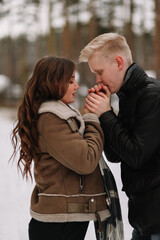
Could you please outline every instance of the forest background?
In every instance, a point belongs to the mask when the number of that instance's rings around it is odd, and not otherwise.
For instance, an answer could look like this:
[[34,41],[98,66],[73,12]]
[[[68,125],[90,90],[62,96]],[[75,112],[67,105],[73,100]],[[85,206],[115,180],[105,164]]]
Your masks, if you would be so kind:
[[[80,88],[77,95],[76,106],[80,109],[82,108],[89,88],[95,84],[95,77],[90,71],[86,63],[79,63],[78,59],[82,48],[91,40],[99,34],[110,32],[117,32],[125,36],[132,50],[134,62],[142,67],[150,74],[160,79],[160,0],[0,0],[0,120],[1,134],[0,143],[1,147],[0,156],[1,163],[0,174],[0,184],[1,194],[0,209],[1,213],[0,222],[0,239],[5,240],[24,240],[28,239],[27,232],[28,223],[30,219],[29,211],[30,197],[33,187],[33,185],[23,181],[17,173],[16,164],[8,164],[8,160],[13,152],[10,139],[10,133],[13,128],[13,123],[16,118],[17,108],[22,98],[26,83],[30,77],[37,61],[42,57],[46,55],[53,55],[67,57],[73,60],[77,63],[77,70],[76,77],[79,82]],[[120,173],[120,165],[108,163],[115,177],[119,191],[124,222],[125,240],[130,240],[132,229],[128,222],[127,212],[128,212],[126,195],[121,190],[122,187]],[[85,239],[94,240],[92,224]],[[118,110],[118,104],[117,100],[113,103],[115,98],[113,96],[112,103]]]
[[[67,57],[78,63],[79,54],[83,47],[91,40],[99,34],[110,32],[117,32],[125,36],[132,51],[134,61],[146,70],[153,71],[156,77],[160,79],[160,0],[0,0],[0,105],[4,105],[10,107],[17,107],[23,94],[26,82],[30,77],[37,61],[42,57],[46,55],[53,55]],[[79,109],[83,106],[87,91],[95,82],[94,76],[90,71],[86,63],[81,63],[77,65],[77,79],[81,87],[78,94],[76,104]]]

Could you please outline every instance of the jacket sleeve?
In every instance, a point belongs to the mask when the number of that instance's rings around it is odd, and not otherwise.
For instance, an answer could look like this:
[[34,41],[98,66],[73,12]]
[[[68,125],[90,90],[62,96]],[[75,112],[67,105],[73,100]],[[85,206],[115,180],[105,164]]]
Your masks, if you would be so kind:
[[116,150],[112,149],[110,145],[105,144],[104,147],[104,152],[107,159],[109,161],[113,163],[117,163],[121,162],[121,160],[119,156],[115,151]]
[[[139,169],[145,166],[154,154],[156,150],[160,147],[160,92],[152,91],[153,92],[146,90],[142,95],[139,100],[134,118],[134,125],[133,129],[127,129],[122,123],[119,119],[114,113],[113,111],[109,111],[100,116],[100,120],[102,128],[104,132],[105,137],[105,141],[107,144],[105,148],[105,152],[110,156],[108,160],[115,161],[117,155],[119,157],[120,161],[124,162],[134,169]],[[107,145],[110,147],[107,149]]]
[[[50,113],[43,122],[43,132],[42,130],[44,151],[48,153],[54,158],[66,167],[74,171],[79,174],[86,175],[84,174],[89,174],[93,172],[97,166],[101,156],[103,148],[103,144],[104,140],[103,132],[99,123],[93,120],[89,120],[85,119],[85,131],[83,137],[77,132],[72,132],[72,131],[66,120],[61,119],[54,114]],[[98,122],[98,119],[95,114]]]

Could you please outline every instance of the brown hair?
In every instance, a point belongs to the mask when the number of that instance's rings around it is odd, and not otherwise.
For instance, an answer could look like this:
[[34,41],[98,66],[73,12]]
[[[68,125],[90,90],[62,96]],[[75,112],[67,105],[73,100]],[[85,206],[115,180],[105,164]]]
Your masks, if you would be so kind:
[[[69,81],[75,69],[75,64],[70,60],[65,58],[46,56],[39,60],[35,67],[33,74],[28,82],[27,81],[25,92],[21,103],[19,107],[17,116],[18,120],[16,125],[12,132],[12,137],[11,139],[14,150],[12,157],[14,160],[18,149],[20,151],[17,166],[21,171],[24,178],[25,175],[27,179],[29,174],[32,178],[31,169],[31,164],[33,159],[35,163],[38,166],[39,155],[37,122],[38,118],[38,110],[42,102],[53,99],[60,100],[65,94],[69,85]],[[21,165],[25,168],[22,171]],[[20,141],[20,144],[18,148],[18,141]]]

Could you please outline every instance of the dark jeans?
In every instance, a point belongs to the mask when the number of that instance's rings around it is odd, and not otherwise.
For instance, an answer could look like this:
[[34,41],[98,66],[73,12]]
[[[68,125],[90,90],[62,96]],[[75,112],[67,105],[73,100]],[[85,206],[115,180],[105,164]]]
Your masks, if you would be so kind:
[[132,233],[132,239],[130,240],[151,240],[151,237],[149,236],[141,236],[139,232],[138,231],[134,229]]
[[134,229],[132,233],[132,239],[130,240],[160,240],[160,234],[154,234],[150,236],[141,236],[139,232],[138,231]]
[[88,226],[89,222],[75,222],[55,223],[46,223],[38,221],[32,218],[29,224],[29,240],[84,240]]
[[160,234],[154,234],[152,235],[151,236],[151,240],[160,240]]

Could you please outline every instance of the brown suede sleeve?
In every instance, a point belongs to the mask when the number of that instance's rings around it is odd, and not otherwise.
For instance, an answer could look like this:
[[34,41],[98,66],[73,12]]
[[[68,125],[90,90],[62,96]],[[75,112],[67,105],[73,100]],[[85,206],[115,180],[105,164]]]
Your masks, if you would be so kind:
[[40,147],[41,145],[41,151],[49,153],[50,155],[66,167],[74,171],[79,174],[83,174],[83,175],[92,173],[95,169],[98,163],[102,153],[103,147],[103,141],[104,139],[102,130],[99,124],[93,121],[89,122],[85,122],[86,126],[83,138],[78,132],[72,132],[71,129],[66,121],[61,119],[55,115],[51,113],[44,113],[40,118],[39,123],[39,127],[41,138]]

